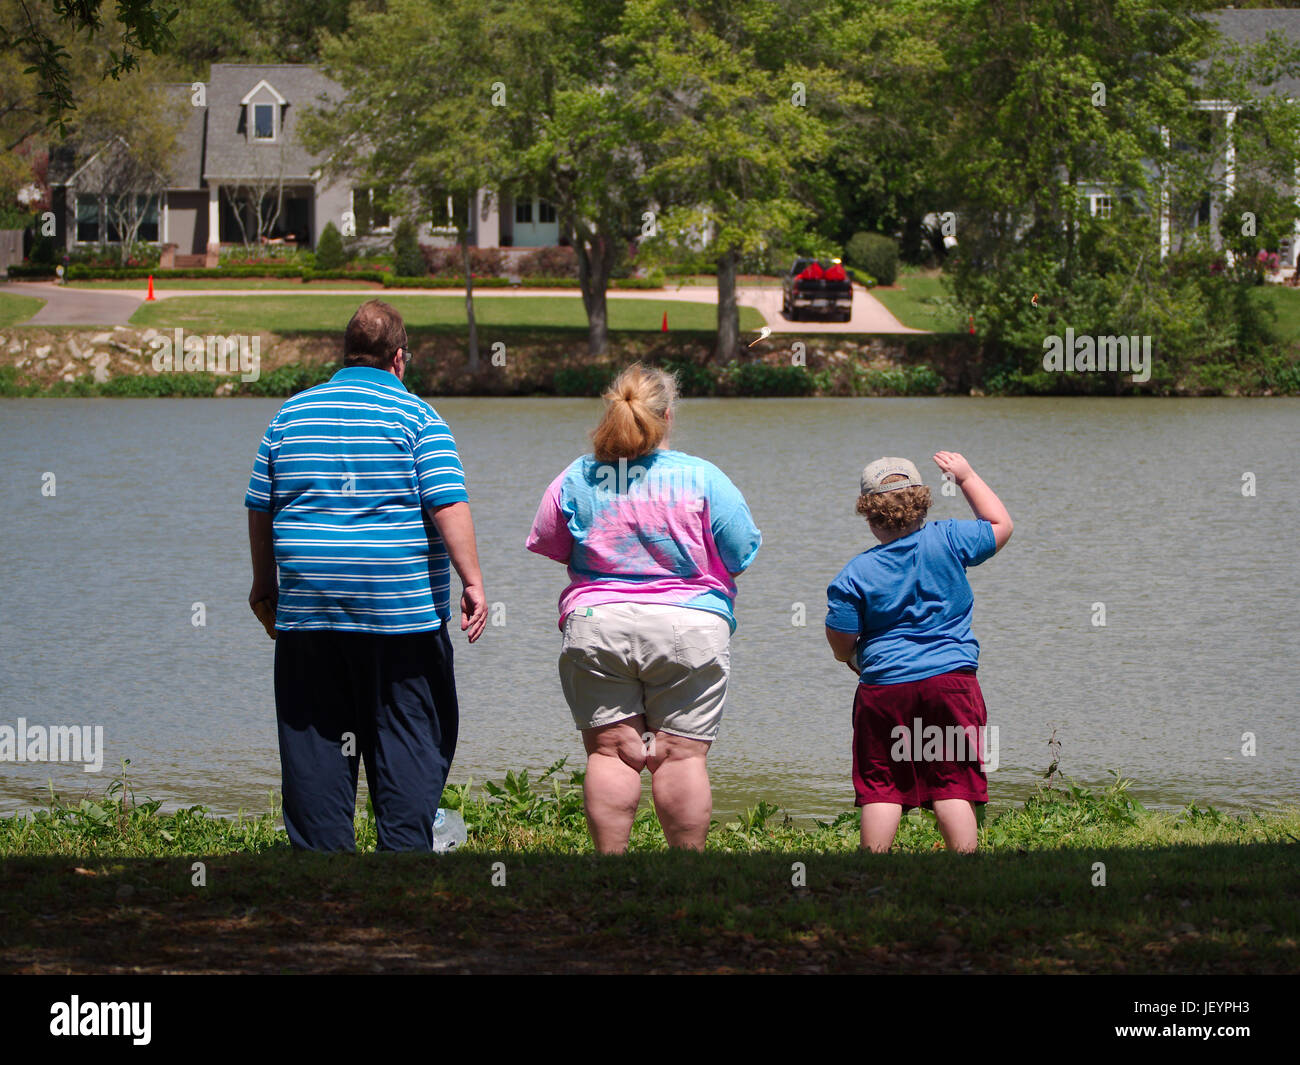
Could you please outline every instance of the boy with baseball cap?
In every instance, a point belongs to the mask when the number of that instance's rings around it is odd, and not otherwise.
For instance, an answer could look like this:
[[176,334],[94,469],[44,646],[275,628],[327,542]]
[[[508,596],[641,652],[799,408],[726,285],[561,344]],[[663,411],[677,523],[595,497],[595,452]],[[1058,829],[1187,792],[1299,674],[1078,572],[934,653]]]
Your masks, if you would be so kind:
[[829,586],[826,634],[835,656],[860,675],[853,713],[853,772],[857,806],[862,806],[861,847],[883,853],[891,848],[903,811],[919,806],[933,810],[948,848],[959,851],[976,850],[977,826],[974,804],[987,802],[987,780],[981,762],[986,711],[976,674],[979,646],[969,630],[974,599],[965,570],[992,557],[1010,538],[1013,526],[1005,507],[960,453],[940,451],[933,460],[961,488],[976,520],[924,522],[933,499],[914,464],[905,458],[880,458],[864,468],[857,505],[880,544],[853,558]]

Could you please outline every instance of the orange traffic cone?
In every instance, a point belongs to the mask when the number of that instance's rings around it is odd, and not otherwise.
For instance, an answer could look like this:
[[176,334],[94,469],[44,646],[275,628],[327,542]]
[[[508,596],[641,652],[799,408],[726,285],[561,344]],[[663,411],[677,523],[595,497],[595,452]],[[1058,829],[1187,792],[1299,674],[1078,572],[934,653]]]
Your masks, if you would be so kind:
[[663,314],[662,322],[661,327],[661,331],[665,332],[669,331],[668,322],[668,316],[666,310]]
[[152,275],[148,275],[148,290],[146,298],[146,301],[155,301],[153,279]]

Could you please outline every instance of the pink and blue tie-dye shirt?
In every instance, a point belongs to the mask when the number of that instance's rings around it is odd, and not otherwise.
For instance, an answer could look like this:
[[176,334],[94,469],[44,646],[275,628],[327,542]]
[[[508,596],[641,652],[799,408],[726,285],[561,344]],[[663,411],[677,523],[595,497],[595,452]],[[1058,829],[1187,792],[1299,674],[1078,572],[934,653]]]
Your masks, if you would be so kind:
[[526,544],[528,549],[568,565],[570,583],[559,599],[560,626],[572,609],[616,602],[659,603],[706,610],[725,617],[734,632],[734,577],[751,565],[762,539],[742,494],[722,471],[704,459],[676,451],[660,450],[637,459],[602,464],[591,454],[578,459],[552,482],[542,499]]

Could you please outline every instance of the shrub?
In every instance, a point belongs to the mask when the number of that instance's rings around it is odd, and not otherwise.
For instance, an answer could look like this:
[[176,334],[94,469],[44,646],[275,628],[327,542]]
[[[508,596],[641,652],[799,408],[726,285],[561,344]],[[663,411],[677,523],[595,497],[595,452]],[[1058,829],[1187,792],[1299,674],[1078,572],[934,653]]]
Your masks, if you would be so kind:
[[[385,287],[392,288],[464,288],[465,281],[463,276],[439,276],[403,277],[385,274],[382,282]],[[475,278],[474,284],[476,288],[509,287],[509,281],[504,278]]]
[[244,383],[242,389],[253,396],[289,396],[328,381],[339,368],[336,364],[303,365],[289,364],[260,375],[258,380]]
[[341,280],[366,281],[381,284],[391,276],[388,271],[376,269],[345,269],[323,270],[304,269],[301,273],[303,282],[330,280]]
[[13,264],[8,267],[8,275],[10,279],[23,278],[54,278],[56,269],[54,264],[29,263]]
[[614,368],[610,366],[588,365],[569,368],[561,368],[555,372],[553,381],[556,394],[566,396],[600,396],[609,385],[615,374]]
[[574,248],[565,246],[539,248],[516,258],[510,271],[524,278],[556,278],[567,277],[578,278],[577,254]]
[[39,226],[37,226],[29,257],[30,263],[52,266],[56,264],[60,247],[55,237],[42,235]]
[[332,221],[327,223],[320,235],[315,252],[315,269],[322,271],[332,271],[341,269],[346,264],[347,258],[339,231]]
[[393,240],[394,272],[397,277],[419,277],[428,273],[425,258],[420,245],[415,225],[408,219],[404,219],[398,223]]
[[[431,247],[423,248],[427,272],[437,276],[464,276],[464,251],[461,245]],[[469,253],[471,273],[477,278],[504,276],[505,271],[505,256],[498,248],[471,248]]]
[[788,396],[809,395],[814,391],[815,383],[804,366],[774,366],[763,363],[748,363],[738,364],[733,362],[726,365],[723,371],[725,378],[737,395],[772,396]]
[[898,250],[895,241],[888,237],[878,234],[859,232],[853,235],[846,248],[845,257],[849,262],[872,276],[881,285],[892,285],[896,279],[898,262]]
[[222,265],[252,265],[264,262],[272,262],[278,265],[285,265],[311,255],[310,250],[302,248],[293,243],[259,244],[249,247],[239,244],[221,247],[219,251],[219,260]]
[[662,368],[677,378],[680,394],[687,397],[704,396],[712,396],[715,392],[717,380],[714,370],[708,366],[683,357],[665,360]]

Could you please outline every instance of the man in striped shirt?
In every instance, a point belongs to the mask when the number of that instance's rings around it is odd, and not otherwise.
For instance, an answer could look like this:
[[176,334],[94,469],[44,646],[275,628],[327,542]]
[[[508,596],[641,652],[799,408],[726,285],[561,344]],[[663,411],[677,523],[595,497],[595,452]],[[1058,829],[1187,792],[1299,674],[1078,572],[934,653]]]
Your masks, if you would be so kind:
[[461,628],[474,643],[486,624],[486,602],[462,467],[452,433],[433,408],[409,392],[402,381],[411,358],[403,320],[391,305],[372,299],[358,309],[345,332],[344,365],[329,382],[293,396],[281,407],[260,443],[246,497],[254,573],[250,606],[269,598],[276,616],[275,686],[285,826],[295,848],[351,851],[359,758],[364,759],[381,850],[431,850],[433,822],[455,750],[459,719],[449,634],[450,569],[454,566],[462,583]]

